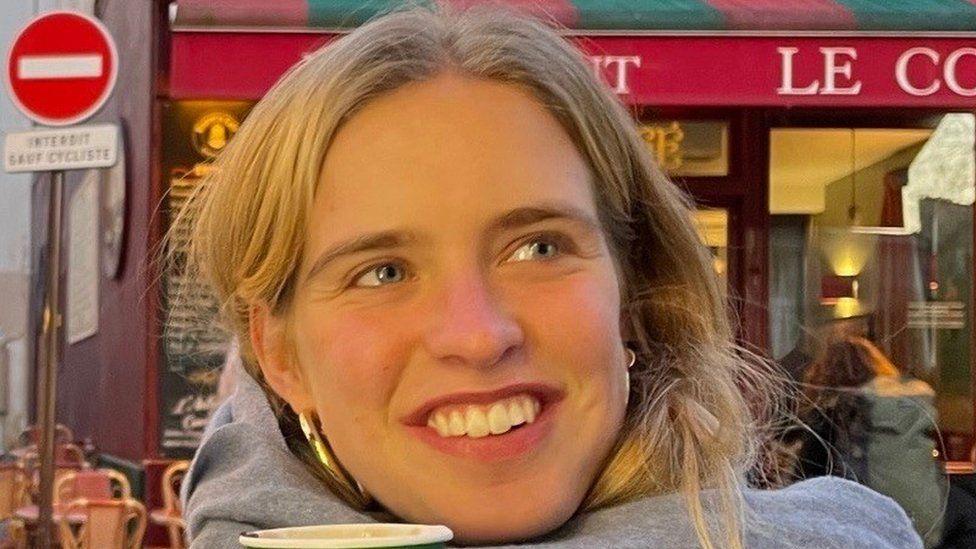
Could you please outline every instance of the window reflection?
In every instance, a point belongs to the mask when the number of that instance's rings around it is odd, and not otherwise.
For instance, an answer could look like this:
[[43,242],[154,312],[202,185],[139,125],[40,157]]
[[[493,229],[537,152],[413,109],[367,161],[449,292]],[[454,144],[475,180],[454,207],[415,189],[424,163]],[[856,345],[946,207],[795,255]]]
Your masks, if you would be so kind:
[[848,128],[775,128],[770,134],[770,318],[772,355],[799,380],[830,344],[849,336],[862,336],[878,347],[903,374],[932,386],[938,425],[945,440],[948,459],[968,460],[973,443],[972,347],[973,213],[974,191],[974,115],[953,112],[928,128],[906,129]]

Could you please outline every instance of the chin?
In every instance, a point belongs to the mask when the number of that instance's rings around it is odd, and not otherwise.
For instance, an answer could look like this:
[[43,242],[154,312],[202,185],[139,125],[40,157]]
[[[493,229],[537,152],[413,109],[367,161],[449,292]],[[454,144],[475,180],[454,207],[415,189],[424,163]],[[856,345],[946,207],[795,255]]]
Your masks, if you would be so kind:
[[459,512],[446,514],[440,522],[448,526],[454,533],[454,544],[470,546],[519,542],[544,535],[558,528],[571,518],[578,505],[562,505],[552,506],[553,501],[529,495],[524,502],[530,504],[526,507],[501,505],[481,506],[478,512]]
[[453,544],[464,546],[495,545],[522,542],[548,533],[556,529],[563,524],[565,520],[554,521],[546,524],[519,524],[509,527],[505,525],[489,524],[486,518],[481,518],[478,523],[467,526],[452,524],[447,525],[454,534]]

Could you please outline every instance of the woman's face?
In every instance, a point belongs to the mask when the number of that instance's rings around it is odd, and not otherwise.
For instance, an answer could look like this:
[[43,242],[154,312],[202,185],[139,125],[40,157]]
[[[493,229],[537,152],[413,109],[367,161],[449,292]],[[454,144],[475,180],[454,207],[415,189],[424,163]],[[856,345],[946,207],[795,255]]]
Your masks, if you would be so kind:
[[496,541],[539,535],[565,522],[575,512],[617,439],[626,410],[626,356],[620,330],[620,290],[611,253],[600,228],[587,165],[557,121],[528,94],[512,86],[447,74],[408,86],[369,103],[340,129],[327,155],[310,220],[305,252],[287,331],[301,373],[300,396],[290,398],[292,406],[314,408],[340,462],[386,509],[411,522],[447,524],[463,542]]

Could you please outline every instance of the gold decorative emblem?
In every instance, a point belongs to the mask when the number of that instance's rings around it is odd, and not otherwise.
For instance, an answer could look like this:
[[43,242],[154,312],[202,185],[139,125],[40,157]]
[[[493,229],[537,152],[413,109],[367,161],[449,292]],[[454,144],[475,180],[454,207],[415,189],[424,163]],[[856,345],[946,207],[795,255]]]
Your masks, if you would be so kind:
[[216,157],[239,128],[240,123],[235,117],[225,112],[217,111],[205,114],[196,121],[193,126],[192,142],[195,149],[203,156],[209,158]]
[[683,163],[683,153],[681,145],[684,138],[684,132],[678,122],[673,121],[667,124],[649,124],[641,126],[641,135],[663,170],[667,172],[679,169]]

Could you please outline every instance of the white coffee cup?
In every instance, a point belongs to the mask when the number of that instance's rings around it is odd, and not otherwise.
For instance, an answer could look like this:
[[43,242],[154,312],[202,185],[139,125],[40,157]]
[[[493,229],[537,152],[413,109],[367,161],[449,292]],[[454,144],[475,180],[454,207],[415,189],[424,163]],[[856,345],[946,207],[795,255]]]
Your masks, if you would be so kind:
[[372,524],[344,524],[281,528],[244,533],[238,538],[243,547],[271,549],[354,549],[379,548],[441,549],[445,543],[453,538],[453,532],[444,525],[431,525],[374,523]]

